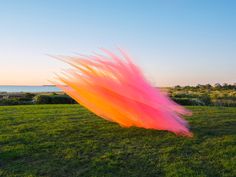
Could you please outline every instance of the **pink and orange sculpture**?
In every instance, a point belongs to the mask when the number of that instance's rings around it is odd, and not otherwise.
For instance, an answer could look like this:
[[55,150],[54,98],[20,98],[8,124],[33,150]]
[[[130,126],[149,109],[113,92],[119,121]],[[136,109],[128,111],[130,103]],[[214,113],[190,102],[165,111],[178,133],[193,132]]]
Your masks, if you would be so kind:
[[152,86],[145,78],[140,69],[132,62],[130,57],[122,50],[120,50],[122,57],[119,57],[107,50],[103,50],[106,56],[97,54],[92,56],[72,57],[56,57],[74,67],[58,75],[57,75],[60,82],[61,83],[56,85],[79,103],[97,115],[109,121],[115,122],[124,127],[129,127],[134,126],[147,129],[166,130],[174,133],[178,135],[191,136],[193,134],[189,131],[187,122],[180,116],[192,114],[189,111],[172,101],[168,96]]

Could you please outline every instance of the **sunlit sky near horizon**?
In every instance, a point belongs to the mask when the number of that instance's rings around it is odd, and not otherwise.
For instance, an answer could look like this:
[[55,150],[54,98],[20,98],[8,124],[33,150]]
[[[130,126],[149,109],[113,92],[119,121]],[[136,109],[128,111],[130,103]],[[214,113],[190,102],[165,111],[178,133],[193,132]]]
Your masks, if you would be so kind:
[[158,86],[164,86],[224,83],[236,83],[236,1],[232,0],[150,0],[57,0],[40,1],[24,0],[11,0],[7,1],[0,1],[0,85],[37,85],[50,84],[49,80],[53,78],[53,73],[69,67],[47,55],[75,55],[76,53],[89,54],[93,52],[98,52],[101,47],[117,52],[116,47],[124,48],[132,56],[135,63],[139,65],[151,82]]

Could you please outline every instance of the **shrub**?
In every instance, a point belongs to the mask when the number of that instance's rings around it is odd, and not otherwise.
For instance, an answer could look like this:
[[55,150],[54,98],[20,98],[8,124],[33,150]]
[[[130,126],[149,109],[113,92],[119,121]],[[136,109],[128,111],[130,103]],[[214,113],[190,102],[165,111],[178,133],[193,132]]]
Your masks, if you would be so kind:
[[54,104],[75,104],[76,103],[72,98],[67,95],[55,95],[51,96],[51,103]]
[[67,95],[57,95],[54,94],[50,95],[38,95],[34,97],[34,103],[37,104],[74,104],[76,103],[72,98]]
[[1,107],[2,106],[7,105],[17,105],[20,103],[15,99],[1,99],[0,102]]
[[171,98],[177,103],[183,105],[196,106],[194,105],[198,106],[196,105],[200,106],[205,105],[204,102],[201,101],[201,100],[194,98],[195,99],[185,98]]
[[1,99],[0,102],[0,106],[9,105],[21,105],[32,104],[32,100],[27,100],[20,98],[12,98],[8,99],[9,98],[5,99]]
[[49,95],[38,95],[33,98],[35,104],[51,104],[52,100],[51,102],[51,96]]
[[200,99],[204,104],[205,105],[210,105],[211,103],[211,99],[209,95],[208,94],[205,94],[201,95]]
[[236,107],[236,101],[232,100],[215,100],[211,103],[215,106],[221,106],[232,107]]

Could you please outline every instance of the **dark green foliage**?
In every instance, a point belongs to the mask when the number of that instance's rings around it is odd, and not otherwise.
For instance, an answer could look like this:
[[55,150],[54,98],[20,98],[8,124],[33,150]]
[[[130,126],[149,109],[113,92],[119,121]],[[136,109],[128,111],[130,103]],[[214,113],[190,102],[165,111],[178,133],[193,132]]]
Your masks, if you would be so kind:
[[200,96],[200,100],[205,104],[203,105],[211,105],[211,99],[209,95],[208,94],[204,94]]
[[51,96],[49,95],[38,95],[34,97],[34,103],[37,104],[51,104],[52,100],[51,102]]
[[17,105],[20,103],[16,100],[18,99],[0,99],[0,106],[7,105]]
[[108,177],[112,176],[141,177],[163,176],[190,177],[200,176],[211,177],[236,177],[236,108],[216,107],[187,107],[193,111],[193,116],[187,118],[194,134],[193,138],[178,137],[171,133],[164,131],[147,130],[140,128],[123,128],[118,125],[99,118],[78,105],[33,105],[29,106],[6,106],[0,107],[0,176],[7,177],[45,176],[46,177],[73,177],[77,176],[94,177]]
[[36,95],[33,93],[25,93],[24,98],[29,99],[33,100],[31,99]]
[[0,106],[9,105],[21,105],[32,104],[32,100],[31,99],[21,98],[11,98],[9,99],[0,99]]
[[51,96],[51,103],[54,104],[75,104],[76,102],[70,97],[66,95],[55,95]]
[[181,105],[187,105],[198,106],[202,106],[206,104],[199,99],[194,98],[190,99],[192,98],[173,98],[173,100],[177,103]]
[[76,103],[72,98],[67,95],[60,95],[62,94],[58,95],[53,94],[51,95],[38,95],[34,97],[34,103],[37,104],[74,104]]
[[8,97],[6,94],[6,98],[0,99],[0,106],[7,105],[20,105],[31,104],[33,103],[32,100],[35,95],[35,94],[30,93],[26,93],[22,94],[18,93],[20,94],[16,94],[15,98],[13,95],[13,97],[9,95]]

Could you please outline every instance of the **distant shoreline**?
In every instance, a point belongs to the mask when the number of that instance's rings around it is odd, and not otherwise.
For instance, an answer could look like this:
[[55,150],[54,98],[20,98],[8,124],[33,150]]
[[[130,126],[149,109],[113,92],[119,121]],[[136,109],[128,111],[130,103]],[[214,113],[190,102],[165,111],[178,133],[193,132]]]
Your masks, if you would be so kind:
[[45,85],[35,86],[31,86],[15,85],[16,86],[10,85],[1,85],[0,88],[0,93],[34,93],[51,92],[61,92],[61,90],[57,87],[54,85]]
[[56,85],[0,85],[0,87],[4,86],[15,87],[19,87],[17,86],[22,87],[38,87],[51,86],[56,87]]

